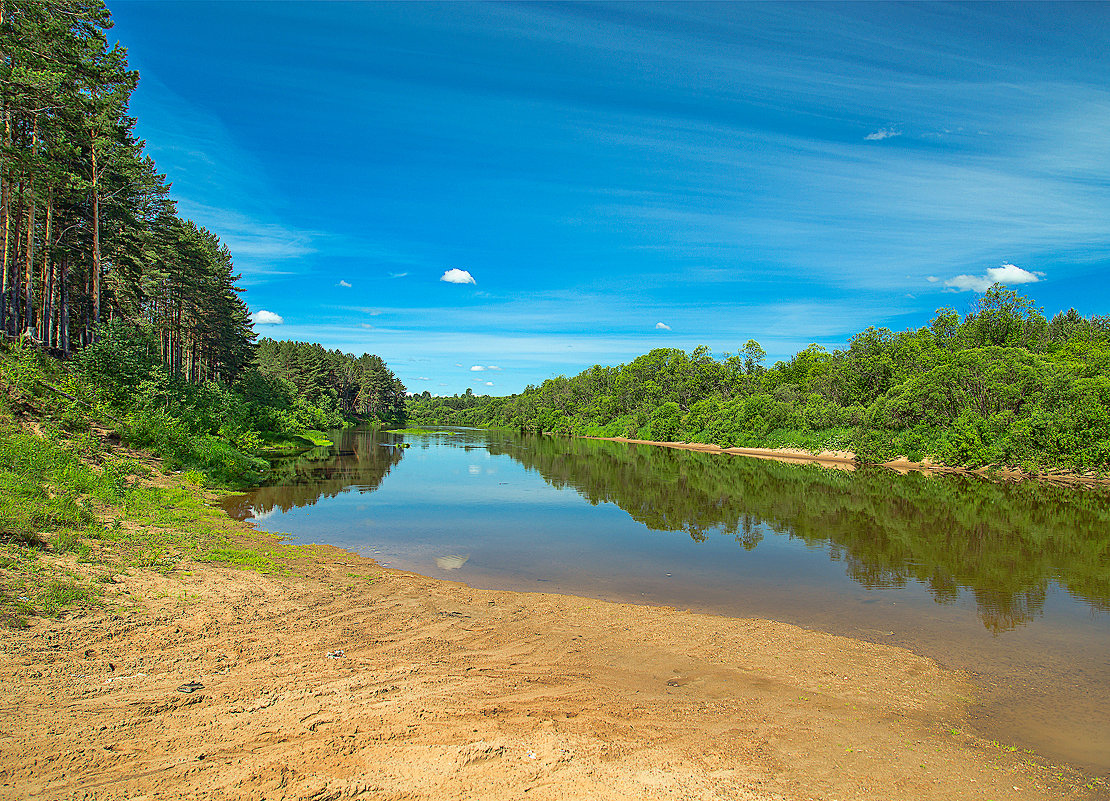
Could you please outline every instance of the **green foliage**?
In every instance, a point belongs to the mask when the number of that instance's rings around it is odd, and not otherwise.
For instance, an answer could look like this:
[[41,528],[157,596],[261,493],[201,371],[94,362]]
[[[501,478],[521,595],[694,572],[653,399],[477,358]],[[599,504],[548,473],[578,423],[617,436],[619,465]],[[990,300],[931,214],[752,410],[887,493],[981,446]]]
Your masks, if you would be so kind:
[[689,353],[661,348],[615,368],[595,366],[572,378],[558,377],[507,398],[467,395],[436,399],[427,392],[409,399],[409,417],[418,424],[508,427],[530,432],[714,443],[723,447],[748,446],[850,449],[868,461],[883,461],[901,455],[963,466],[1002,465],[1038,469],[1110,470],[1110,319],[1081,317],[1074,309],[1048,322],[1029,300],[999,285],[988,290],[964,319],[951,309],[940,309],[929,325],[900,333],[870,327],[852,338],[847,349],[829,352],[815,344],[770,368],[763,368],[764,351],[750,339],[737,354],[713,358],[705,347]]
[[384,424],[402,424],[405,420],[405,388],[380,357],[369,353],[357,357],[337,350],[329,351],[317,344],[264,339],[259,342],[254,374],[247,376],[243,392],[248,401],[259,407],[259,414],[270,423],[263,429],[283,433],[303,433],[304,429],[327,429],[341,427],[349,416]]

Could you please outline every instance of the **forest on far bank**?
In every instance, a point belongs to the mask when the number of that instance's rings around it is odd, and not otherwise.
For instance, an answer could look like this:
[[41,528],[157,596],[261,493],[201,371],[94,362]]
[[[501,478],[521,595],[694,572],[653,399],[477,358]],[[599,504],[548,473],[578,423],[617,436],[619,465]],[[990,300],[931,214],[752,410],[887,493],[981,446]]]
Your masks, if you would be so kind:
[[1082,317],[1074,308],[1049,319],[1028,299],[996,283],[964,317],[951,308],[940,309],[927,325],[899,332],[872,326],[852,337],[847,348],[829,352],[816,344],[767,368],[765,351],[751,339],[736,353],[716,357],[708,350],[656,349],[616,368],[596,365],[571,378],[560,376],[506,397],[463,395],[436,398],[426,392],[409,398],[408,415],[412,424],[511,427],[535,432],[719,444],[723,447],[801,447],[809,450],[848,449],[866,461],[881,461],[902,455],[916,461],[925,458],[953,466],[1005,465],[1029,469],[1110,470],[1110,317]]

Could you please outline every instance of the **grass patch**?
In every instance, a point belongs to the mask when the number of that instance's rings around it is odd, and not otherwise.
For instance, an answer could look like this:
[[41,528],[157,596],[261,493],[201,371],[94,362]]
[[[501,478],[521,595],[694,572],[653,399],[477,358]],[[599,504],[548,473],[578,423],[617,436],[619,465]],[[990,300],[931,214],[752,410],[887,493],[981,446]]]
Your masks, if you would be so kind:
[[388,429],[388,433],[401,434],[429,435],[433,434],[449,436],[457,436],[461,432],[435,429],[411,428],[404,428],[402,429]]
[[96,587],[73,580],[51,580],[42,589],[38,595],[37,601],[44,614],[51,617],[56,616],[75,607],[87,607],[92,605],[95,598],[99,594]]
[[333,446],[333,442],[322,432],[313,430],[308,430],[294,435],[295,438],[303,441],[315,447]]

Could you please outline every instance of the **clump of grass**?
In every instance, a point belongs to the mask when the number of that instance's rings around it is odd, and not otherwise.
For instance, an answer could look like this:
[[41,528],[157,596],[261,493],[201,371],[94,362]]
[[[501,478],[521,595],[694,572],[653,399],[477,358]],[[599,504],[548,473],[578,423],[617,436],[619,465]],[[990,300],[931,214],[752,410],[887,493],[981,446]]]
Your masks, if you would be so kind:
[[75,581],[57,580],[51,580],[39,592],[37,600],[44,614],[51,617],[56,616],[74,607],[83,607],[92,605],[93,601],[98,594],[98,590],[94,586]]
[[323,432],[314,430],[308,430],[294,435],[292,435],[296,438],[303,440],[316,447],[330,446],[334,444]]

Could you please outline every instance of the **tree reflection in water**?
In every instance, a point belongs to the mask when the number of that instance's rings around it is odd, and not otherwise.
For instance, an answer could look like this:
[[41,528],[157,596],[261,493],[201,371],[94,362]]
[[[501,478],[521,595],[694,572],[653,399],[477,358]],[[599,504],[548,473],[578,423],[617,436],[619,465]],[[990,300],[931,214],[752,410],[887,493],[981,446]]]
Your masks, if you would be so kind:
[[[732,536],[743,549],[752,550],[771,532],[803,541],[807,546],[828,551],[856,582],[867,588],[899,588],[914,580],[927,587],[938,603],[953,603],[964,590],[975,599],[981,620],[994,633],[1011,629],[1041,614],[1052,581],[1097,610],[1110,611],[1110,493],[1027,482],[1015,485],[966,476],[899,475],[879,467],[846,472],[724,455],[600,441],[517,435],[501,432],[473,432],[464,436],[439,438],[441,443],[508,456],[556,488],[572,488],[593,505],[612,503],[652,530],[685,532],[697,543],[716,536]],[[310,505],[354,487],[373,492],[405,454],[397,445],[407,439],[416,447],[428,447],[435,438],[368,431],[336,432],[336,447],[316,449],[297,458],[277,461],[271,485],[225,501],[230,514],[239,519]]]
[[1098,610],[1110,611],[1110,493],[1030,482],[1003,484],[969,476],[900,475],[878,467],[851,472],[648,446],[533,436],[525,447],[505,442],[490,442],[491,453],[504,453],[542,475],[553,487],[572,487],[592,504],[613,503],[653,530],[686,532],[696,541],[731,534],[746,549],[756,548],[767,530],[828,549],[834,559],[842,559],[850,576],[866,588],[902,587],[913,579],[925,585],[939,604],[954,602],[962,589],[970,591],[986,628],[998,633],[1037,617],[1043,608],[1050,581],[1054,581]]

